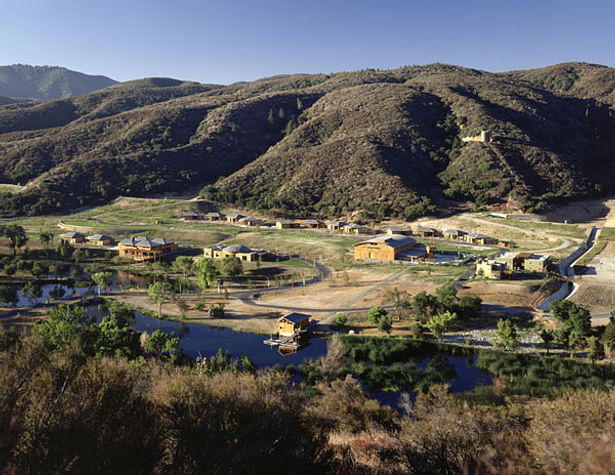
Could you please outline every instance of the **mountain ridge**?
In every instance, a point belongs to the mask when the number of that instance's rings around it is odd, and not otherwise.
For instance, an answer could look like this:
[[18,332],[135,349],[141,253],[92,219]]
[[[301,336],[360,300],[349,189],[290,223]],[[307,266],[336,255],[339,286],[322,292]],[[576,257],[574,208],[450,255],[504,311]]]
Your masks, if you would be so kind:
[[118,82],[103,75],[90,75],[57,66],[36,66],[21,64],[10,65],[0,66],[0,96],[6,96],[14,98],[21,98],[45,100],[56,99],[85,94],[105,88]]
[[[601,65],[566,63],[537,69],[499,73],[436,63],[430,65],[336,73],[285,75],[229,85],[203,84],[158,77],[121,83],[81,96],[42,102],[0,105],[0,180],[9,183],[30,183],[25,192],[9,195],[0,206],[3,215],[48,213],[88,204],[104,203],[119,195],[145,195],[204,185],[202,197],[275,214],[294,216],[318,215],[325,217],[348,215],[362,221],[392,216],[410,219],[462,204],[480,207],[540,210],[551,203],[615,192],[615,162],[610,151],[615,145],[615,70]],[[461,142],[462,137],[475,135],[482,130],[491,131],[492,143]]]

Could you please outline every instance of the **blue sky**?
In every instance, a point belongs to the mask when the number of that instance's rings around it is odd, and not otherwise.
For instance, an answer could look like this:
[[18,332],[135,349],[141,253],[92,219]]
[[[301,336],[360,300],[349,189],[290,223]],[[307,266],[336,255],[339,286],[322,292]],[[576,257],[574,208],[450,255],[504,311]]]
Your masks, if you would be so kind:
[[584,61],[615,66],[615,1],[609,0],[421,0],[235,0],[103,0],[0,0],[0,65],[17,63],[58,65],[92,74],[104,74],[121,81],[151,76],[165,76],[204,82],[229,83],[285,73],[308,72],[333,72],[372,68],[388,69],[405,65],[444,62],[493,71],[533,68],[566,61]]

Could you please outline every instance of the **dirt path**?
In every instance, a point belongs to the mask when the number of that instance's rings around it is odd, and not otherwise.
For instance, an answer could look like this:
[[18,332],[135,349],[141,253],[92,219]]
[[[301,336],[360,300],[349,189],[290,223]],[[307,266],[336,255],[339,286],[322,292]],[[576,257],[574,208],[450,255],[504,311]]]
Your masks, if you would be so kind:
[[471,216],[464,214],[464,218],[480,223],[498,226],[507,229],[517,232],[523,232],[550,241],[560,241],[560,244],[552,248],[531,250],[527,252],[541,253],[550,252],[557,252],[566,249],[576,243],[581,241],[579,240],[570,238],[559,235],[555,235],[544,231],[526,229],[522,229],[511,225],[495,222],[474,216]]

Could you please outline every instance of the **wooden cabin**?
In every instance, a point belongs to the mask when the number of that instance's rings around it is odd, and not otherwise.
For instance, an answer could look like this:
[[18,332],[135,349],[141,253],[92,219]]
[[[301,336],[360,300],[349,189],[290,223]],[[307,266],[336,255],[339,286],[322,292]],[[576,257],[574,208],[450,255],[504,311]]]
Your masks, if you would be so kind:
[[121,241],[118,245],[119,256],[132,258],[136,262],[156,260],[174,253],[177,249],[177,244],[173,241],[167,240],[163,238],[131,237]]
[[310,315],[294,312],[281,317],[278,321],[278,329],[279,337],[294,337],[307,330],[309,323]]
[[244,217],[239,220],[239,223],[246,226],[250,227],[254,227],[263,225],[266,223],[262,220],[257,218],[251,217]]
[[415,246],[416,242],[413,238],[401,235],[383,235],[372,239],[355,244],[354,249],[354,255],[356,259],[379,259],[392,261],[398,259],[401,253]]
[[205,219],[209,221],[222,221],[226,220],[226,216],[224,214],[217,212],[209,212],[205,214]]
[[396,234],[399,235],[403,235],[410,236],[413,234],[411,229],[402,227],[400,226],[393,226],[393,225],[386,228],[386,233],[390,235]]
[[191,211],[183,211],[179,216],[180,219],[187,221],[200,220],[204,219],[204,215],[200,213],[195,212]]
[[428,227],[418,226],[416,232],[416,234],[422,237],[441,237],[442,235],[441,231],[437,229]]
[[317,229],[326,228],[327,226],[323,221],[316,219],[306,219],[303,221],[303,225],[307,228],[313,229]]
[[451,240],[455,240],[462,241],[467,233],[463,231],[456,229],[447,229],[449,230],[444,230],[443,233],[444,238]]
[[343,230],[343,227],[347,225],[347,223],[340,221],[330,221],[326,223],[327,229],[330,231],[339,232]]
[[296,222],[289,220],[285,219],[281,219],[276,221],[275,226],[278,229],[284,229],[299,228],[300,224]]
[[77,232],[68,232],[61,235],[60,236],[60,240],[64,242],[66,242],[72,245],[85,242],[86,238],[84,234]]
[[245,216],[240,214],[230,214],[226,216],[227,223],[228,222],[238,224],[241,219],[245,218]]
[[365,234],[371,234],[372,231],[368,228],[359,224],[351,223],[343,227],[343,232],[347,234],[352,234],[356,235]]
[[111,245],[115,243],[115,239],[113,237],[105,235],[99,234],[94,234],[96,235],[92,235],[85,237],[89,244],[90,244],[98,246]]

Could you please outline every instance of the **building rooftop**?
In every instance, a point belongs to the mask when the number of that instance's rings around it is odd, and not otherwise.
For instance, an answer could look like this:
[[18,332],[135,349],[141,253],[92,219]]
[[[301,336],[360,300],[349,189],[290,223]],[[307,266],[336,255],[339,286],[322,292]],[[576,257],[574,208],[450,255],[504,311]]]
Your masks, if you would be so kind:
[[223,248],[223,252],[232,253],[249,253],[253,252],[251,249],[243,245],[235,244],[231,245],[230,245]]
[[393,232],[406,232],[410,229],[399,226],[391,225],[393,226],[389,226],[385,229],[387,229]]
[[96,241],[100,241],[104,240],[113,239],[111,236],[100,234],[95,234],[87,237],[88,240]]
[[306,224],[310,224],[315,225],[324,224],[323,221],[316,219],[305,219],[303,222]]
[[422,226],[418,226],[417,228],[417,232],[438,232],[440,231],[434,228],[426,227]]
[[171,244],[175,241],[171,241],[164,238],[151,238],[140,236],[138,237],[133,237],[122,240],[120,244],[128,246],[150,248],[152,248],[168,244]]
[[415,241],[413,238],[403,235],[391,234],[393,235],[387,235],[379,236],[356,244],[354,246],[369,243],[380,243],[385,244],[393,248],[398,248],[406,246],[415,243]]
[[213,217],[225,217],[225,215],[219,212],[215,211],[216,212],[209,212],[204,216]]
[[343,226],[347,225],[347,223],[342,221],[330,221],[326,223],[327,225],[338,226]]
[[288,314],[280,318],[279,321],[285,320],[289,321],[293,323],[298,323],[305,320],[310,318],[312,316],[311,315],[294,312],[289,314]]
[[84,237],[85,235],[81,233],[77,232],[68,232],[61,235],[62,237],[73,238]]
[[466,232],[461,230],[455,229],[448,229],[443,231],[444,234],[455,235],[463,235],[467,234]]

